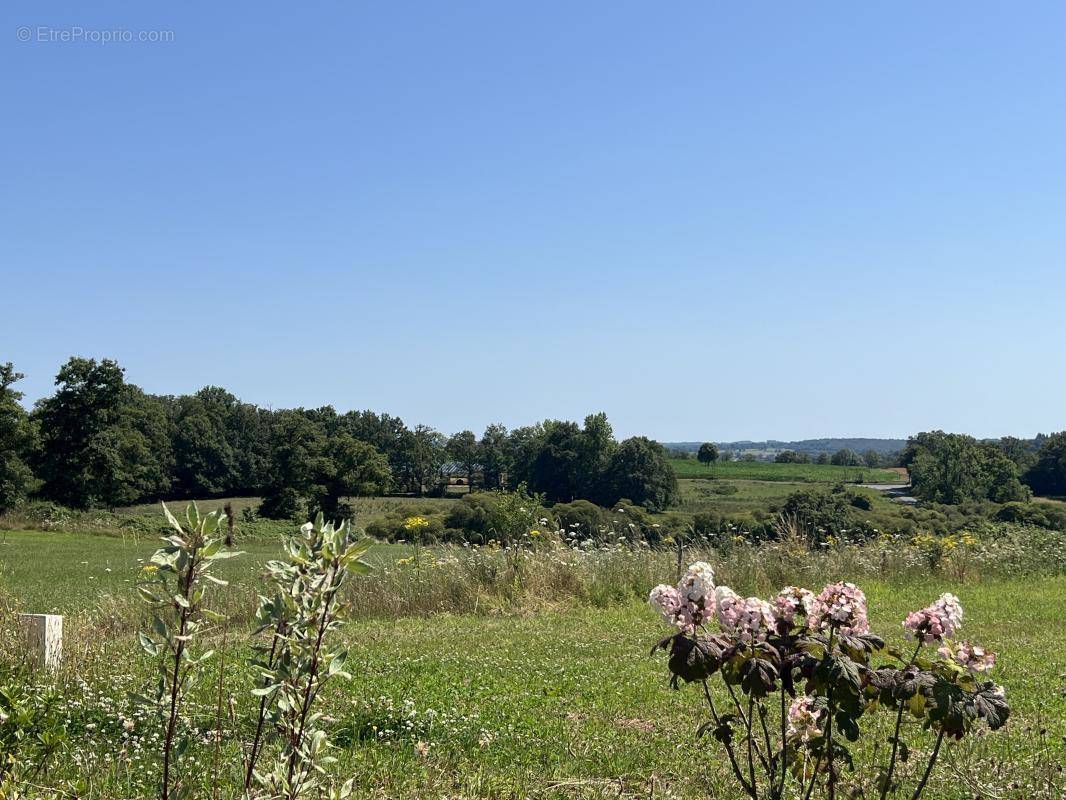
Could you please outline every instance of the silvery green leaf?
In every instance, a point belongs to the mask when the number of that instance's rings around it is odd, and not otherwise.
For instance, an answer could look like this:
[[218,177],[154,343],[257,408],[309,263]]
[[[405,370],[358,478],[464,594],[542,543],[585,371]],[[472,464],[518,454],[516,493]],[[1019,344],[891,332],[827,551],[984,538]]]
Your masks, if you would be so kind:
[[181,534],[185,534],[177,520],[169,510],[165,503],[162,503],[162,507],[164,512],[165,517],[170,525]]

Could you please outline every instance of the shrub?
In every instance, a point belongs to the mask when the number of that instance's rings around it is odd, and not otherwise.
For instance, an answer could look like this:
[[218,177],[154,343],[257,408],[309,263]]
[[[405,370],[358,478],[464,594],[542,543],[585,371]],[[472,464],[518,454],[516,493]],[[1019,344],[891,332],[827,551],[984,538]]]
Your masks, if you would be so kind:
[[[819,595],[790,585],[769,601],[754,597],[742,598],[726,586],[714,586],[714,571],[705,561],[692,564],[676,586],[661,584],[650,591],[649,602],[676,631],[652,648],[666,651],[674,688],[681,682],[700,684],[710,718],[699,727],[696,736],[710,735],[724,750],[736,782],[751,800],[779,800],[787,796],[811,798],[816,790],[835,798],[845,767],[856,770],[856,756],[847,745],[861,740],[868,718],[883,710],[896,718],[886,763],[869,763],[864,769],[883,800],[900,786],[895,771],[899,760],[908,760],[912,747],[902,739],[904,713],[920,718],[924,729],[935,733],[935,741],[911,797],[919,799],[936,764],[946,738],[957,740],[982,727],[997,731],[1010,715],[1003,689],[987,679],[997,657],[980,646],[954,638],[962,624],[962,608],[955,596],[945,593],[933,604],[907,615],[902,627],[915,646],[909,654],[886,648],[883,639],[870,631],[865,595],[856,585],[840,582],[827,585]],[[733,705],[720,712],[708,684],[718,674]],[[926,646],[939,646],[934,657],[921,653]],[[881,758],[875,747],[871,759]]]

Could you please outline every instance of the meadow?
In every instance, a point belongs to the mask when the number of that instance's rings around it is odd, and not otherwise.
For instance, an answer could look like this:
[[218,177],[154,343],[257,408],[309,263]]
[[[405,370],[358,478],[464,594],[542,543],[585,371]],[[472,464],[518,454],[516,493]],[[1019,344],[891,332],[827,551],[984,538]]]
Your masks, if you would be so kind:
[[[423,550],[417,562],[408,547],[379,545],[370,554],[376,570],[349,587],[353,616],[340,633],[351,648],[351,680],[331,683],[322,701],[338,760],[331,771],[355,779],[355,796],[371,798],[738,797],[725,763],[708,741],[693,737],[703,717],[694,687],[671,691],[662,657],[650,658],[647,651],[667,630],[643,600],[650,585],[676,577],[675,553],[606,545],[586,550],[545,546],[523,552],[517,573],[513,554],[490,548],[439,547]],[[1014,714],[1006,730],[951,745],[925,797],[959,800],[972,797],[1058,799],[1064,787],[1060,766],[1066,754],[1066,578],[1062,576],[1062,545],[1025,551],[1026,530],[1005,531],[1006,540],[953,553],[932,572],[925,552],[895,541],[810,554],[794,545],[738,546],[727,552],[692,551],[685,558],[707,557],[738,591],[766,594],[787,582],[813,586],[841,577],[858,580],[869,595],[872,623],[895,643],[901,643],[900,619],[944,591],[955,591],[966,607],[966,635],[1001,653],[995,679],[1006,686]],[[12,609],[66,613],[66,656],[53,709],[68,737],[56,759],[35,780],[32,797],[133,798],[152,797],[158,722],[128,699],[153,681],[153,662],[135,646],[135,633],[144,618],[131,588],[155,543],[149,538],[12,530],[0,538],[0,564],[5,599]],[[277,544],[258,540],[239,544],[246,554],[218,565],[231,586],[213,589],[214,603],[231,621],[211,636],[221,653],[210,662],[207,679],[195,690],[186,723],[200,732],[193,756],[203,773],[199,797],[238,798],[234,740],[248,737],[248,619],[264,562],[278,553]]]
[[897,471],[861,466],[848,466],[750,461],[722,461],[705,464],[693,459],[671,459],[670,463],[678,478],[771,481],[810,483],[906,483]]

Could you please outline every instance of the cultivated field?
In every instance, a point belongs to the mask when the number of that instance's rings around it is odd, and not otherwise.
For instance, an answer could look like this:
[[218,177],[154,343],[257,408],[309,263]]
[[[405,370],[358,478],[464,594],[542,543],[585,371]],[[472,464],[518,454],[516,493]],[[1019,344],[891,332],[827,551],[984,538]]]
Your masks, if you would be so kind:
[[691,478],[797,482],[812,483],[905,483],[897,471],[865,467],[747,461],[716,462],[704,464],[694,459],[671,459],[670,463],[679,478]]
[[[727,766],[710,743],[692,736],[702,717],[695,688],[670,691],[663,659],[647,657],[649,648],[666,630],[641,597],[653,582],[674,579],[673,554],[616,550],[581,553],[548,550],[528,555],[520,591],[506,572],[507,554],[435,547],[416,565],[405,548],[382,546],[371,554],[378,570],[352,587],[356,616],[340,633],[352,648],[352,681],[334,681],[322,700],[337,750],[336,774],[354,778],[357,797],[737,798]],[[944,573],[931,577],[919,554],[891,548],[880,554],[852,548],[811,556],[781,547],[745,548],[715,558],[722,579],[741,591],[766,593],[785,582],[813,585],[842,576],[860,581],[868,594],[874,627],[901,643],[899,622],[907,612],[947,590],[957,592],[966,608],[965,634],[1001,653],[995,679],[1005,685],[1015,714],[1006,731],[951,745],[926,797],[950,800],[974,797],[1059,799],[1066,723],[1066,578],[1054,575],[1008,577],[1013,568],[993,553],[970,564],[944,564]],[[158,739],[155,719],[130,703],[129,692],[141,692],[154,680],[151,660],[136,647],[134,635],[143,618],[132,588],[153,541],[35,531],[5,533],[0,541],[4,593],[18,610],[57,611],[67,615],[67,656],[56,713],[64,718],[68,739],[61,759],[38,780],[65,792],[41,797],[118,798],[151,797]],[[253,542],[243,557],[219,564],[232,586],[213,590],[217,605],[230,613],[229,627],[211,636],[225,657],[212,660],[208,678],[195,692],[189,723],[201,731],[194,754],[205,781],[198,797],[237,798],[233,738],[248,735],[248,615],[264,561],[278,552],[272,543]],[[236,713],[218,713],[217,676],[221,666],[224,710],[232,697]],[[216,761],[213,735],[220,727],[225,741]]]

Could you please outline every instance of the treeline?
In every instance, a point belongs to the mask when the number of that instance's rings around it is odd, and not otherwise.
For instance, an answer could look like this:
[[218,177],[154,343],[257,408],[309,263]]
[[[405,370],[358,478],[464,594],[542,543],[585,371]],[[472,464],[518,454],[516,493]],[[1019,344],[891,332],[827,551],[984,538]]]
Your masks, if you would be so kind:
[[625,499],[650,510],[662,510],[677,500],[677,483],[662,446],[641,436],[617,442],[605,414],[589,415],[581,427],[573,422],[551,420],[509,431],[503,425],[490,425],[480,436],[466,430],[449,437],[423,424],[410,427],[400,418],[371,411],[338,412],[333,408],[270,410],[245,403],[223,388],[208,386],[189,396],[153,396],[125,380],[124,370],[113,360],[72,358],[57,372],[55,393],[26,412],[15,386],[22,377],[10,363],[0,366],[0,511],[10,509],[27,498],[41,498],[74,508],[109,508],[162,499],[231,496],[263,496],[260,515],[276,518],[291,518],[320,510],[333,517],[349,514],[343,498],[401,492],[418,495],[441,493],[449,475],[458,474],[472,488],[513,488],[523,484],[555,503],[584,499],[608,506]]
[[1066,431],[1030,440],[1008,437],[990,441],[979,441],[968,435],[932,431],[920,433],[910,438],[901,456],[901,464],[909,470],[914,495],[924,499],[943,504],[957,504],[969,501],[990,501],[996,503],[1010,503],[1028,500],[1032,494],[1045,495],[1066,495]]
[[827,451],[812,453],[806,451],[784,450],[761,456],[751,452],[738,452],[720,447],[714,443],[707,442],[701,444],[696,450],[678,449],[674,448],[668,449],[669,456],[674,459],[686,460],[695,459],[705,463],[720,461],[773,461],[777,463],[789,463],[848,466],[864,466],[872,468],[898,466],[900,453],[891,452],[885,453],[872,449],[868,449],[861,453],[848,448],[841,448],[831,453]]

